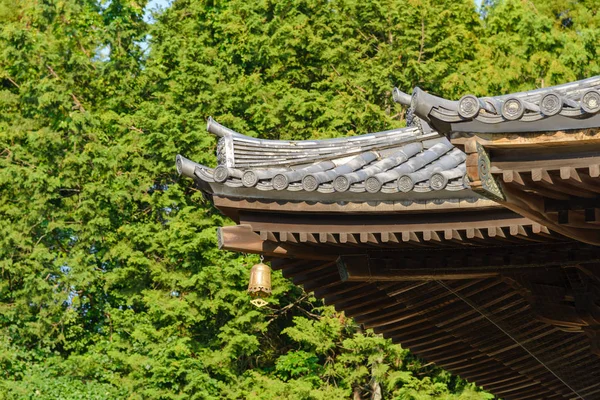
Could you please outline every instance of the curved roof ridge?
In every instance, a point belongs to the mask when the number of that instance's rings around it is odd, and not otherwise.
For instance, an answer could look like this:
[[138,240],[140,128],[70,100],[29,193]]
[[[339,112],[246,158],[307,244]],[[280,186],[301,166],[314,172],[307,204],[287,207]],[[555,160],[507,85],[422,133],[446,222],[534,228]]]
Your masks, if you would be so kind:
[[[320,161],[346,157],[377,149],[381,150],[420,140],[423,133],[418,126],[407,127],[371,133],[349,137],[318,140],[277,140],[254,138],[236,132],[218,123],[212,117],[208,119],[207,130],[220,137],[217,152],[219,164],[223,164],[228,167],[249,168],[256,168],[277,167],[308,164]],[[430,133],[424,136],[431,137]],[[434,136],[438,136],[437,132]]]
[[410,106],[416,115],[431,124],[433,128],[444,134],[455,132],[483,133],[536,132],[591,128],[600,126],[600,75],[589,78],[549,87],[489,97],[479,97],[472,95],[465,95],[457,101],[449,100],[427,93],[417,87],[408,101],[408,95],[395,88],[393,97],[396,102]]

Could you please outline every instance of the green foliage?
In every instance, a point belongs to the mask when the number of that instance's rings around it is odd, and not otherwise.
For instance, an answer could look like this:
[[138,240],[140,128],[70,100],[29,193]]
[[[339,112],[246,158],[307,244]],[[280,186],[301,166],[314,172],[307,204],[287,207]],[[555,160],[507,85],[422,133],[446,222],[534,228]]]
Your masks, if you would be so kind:
[[306,138],[356,134],[402,125],[402,108],[391,103],[391,88],[398,83],[407,91],[418,83],[428,89],[438,88],[447,75],[455,71],[463,60],[475,57],[474,46],[479,20],[471,1],[344,1],[252,2],[236,1],[216,3],[181,0],[175,3],[159,20],[153,31],[153,55],[148,68],[156,73],[155,80],[169,78],[166,103],[180,111],[179,118],[186,118],[190,125],[201,126],[209,114],[238,131],[273,138]]
[[552,0],[527,1],[515,0],[499,0],[486,5],[483,35],[478,45],[479,56],[474,62],[463,64],[463,69],[449,81],[466,91],[481,95],[490,95],[520,91],[555,85],[600,74],[600,66],[598,59],[600,48],[600,4],[596,1]]
[[[482,20],[470,0],[335,1],[177,1],[150,25],[143,23],[144,0],[64,1],[0,0],[0,339],[0,399],[42,398],[49,399],[112,398],[145,399],[273,398],[336,399],[382,391],[386,399],[484,399],[492,397],[445,372],[422,363],[404,349],[360,327],[274,272],[274,293],[265,309],[252,308],[245,290],[248,269],[258,258],[217,251],[214,227],[232,223],[218,213],[189,180],[177,177],[173,161],[177,153],[213,166],[216,141],[203,130],[209,114],[238,131],[270,138],[302,138],[350,135],[404,125],[404,110],[390,101],[390,90],[395,84],[408,91],[416,84],[437,94],[455,98],[465,93],[488,94],[547,85],[598,73],[598,8],[594,1],[523,2],[508,0],[490,3]],[[139,43],[150,39],[148,55]]]

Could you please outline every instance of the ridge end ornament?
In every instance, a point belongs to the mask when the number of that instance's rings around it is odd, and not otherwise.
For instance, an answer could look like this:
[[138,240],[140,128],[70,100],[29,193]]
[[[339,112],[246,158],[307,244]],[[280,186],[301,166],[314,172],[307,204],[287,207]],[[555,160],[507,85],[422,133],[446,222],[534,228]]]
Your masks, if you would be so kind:
[[510,97],[512,98],[507,99],[502,106],[502,115],[506,120],[513,121],[520,119],[524,115],[525,109],[523,104],[521,100],[515,97]]
[[542,113],[547,117],[556,115],[556,114],[560,113],[563,107],[563,101],[558,93],[551,92],[543,96],[539,104]]
[[281,190],[285,190],[289,185],[289,180],[285,174],[279,173],[273,177],[272,182],[273,188],[280,191]]
[[582,95],[581,102],[581,109],[587,113],[593,114],[600,111],[600,91],[592,89],[587,91]]
[[227,161],[226,145],[224,136],[218,139],[216,152],[218,165],[226,165]]
[[475,118],[479,114],[481,106],[480,107],[480,102],[478,98],[472,95],[464,95],[458,102],[458,108],[457,113],[463,118],[467,119],[471,119]]

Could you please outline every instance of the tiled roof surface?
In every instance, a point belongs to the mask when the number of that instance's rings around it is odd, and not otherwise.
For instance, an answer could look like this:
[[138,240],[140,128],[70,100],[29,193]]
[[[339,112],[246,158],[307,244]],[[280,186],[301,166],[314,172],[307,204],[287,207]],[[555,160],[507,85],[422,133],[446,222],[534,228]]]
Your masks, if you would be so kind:
[[396,102],[411,106],[417,116],[429,122],[441,132],[481,132],[482,128],[490,132],[513,132],[550,131],[598,126],[600,119],[600,75],[587,79],[535,90],[492,97],[478,97],[471,95],[463,96],[459,101],[451,101],[426,93],[416,87],[411,97],[395,88],[394,97]]
[[[207,130],[220,136],[218,155],[219,164],[215,169],[197,164],[181,156],[177,156],[177,166],[180,173],[206,183],[213,193],[218,193],[221,187],[279,192],[295,192],[299,201],[311,196],[311,192],[333,195],[337,192],[336,201],[345,199],[344,193],[363,194],[365,201],[380,193],[389,195],[398,194],[435,192],[440,191],[460,191],[468,188],[465,176],[465,154],[451,145],[449,141],[435,132],[424,133],[417,126],[351,137],[325,140],[287,141],[257,139],[242,135],[223,126],[210,119]],[[265,193],[264,197],[277,196]]]

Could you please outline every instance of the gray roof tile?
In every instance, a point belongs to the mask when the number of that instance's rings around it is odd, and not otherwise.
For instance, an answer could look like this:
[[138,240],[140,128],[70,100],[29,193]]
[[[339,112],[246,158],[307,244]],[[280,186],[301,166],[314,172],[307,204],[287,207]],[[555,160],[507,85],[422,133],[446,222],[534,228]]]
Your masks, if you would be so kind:
[[546,88],[491,97],[477,97],[469,94],[456,101],[447,100],[427,93],[415,87],[412,97],[395,88],[393,100],[411,107],[416,115],[444,134],[451,132],[529,132],[552,131],[570,129],[582,129],[600,126],[600,76]]
[[[214,169],[195,163],[181,156],[177,156],[177,165],[179,173],[196,179],[206,192],[243,197],[328,201],[366,201],[396,198],[409,199],[418,193],[431,193],[426,197],[439,197],[442,192],[454,193],[462,191],[464,196],[473,197],[464,178],[465,170],[465,154],[452,146],[446,138],[430,130],[426,133],[418,126],[410,127],[352,137],[324,140],[288,141],[258,139],[244,136],[209,119],[208,130],[220,136],[219,153],[219,166]],[[285,192],[295,193],[291,198]],[[446,193],[444,197],[457,197]]]

